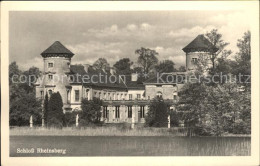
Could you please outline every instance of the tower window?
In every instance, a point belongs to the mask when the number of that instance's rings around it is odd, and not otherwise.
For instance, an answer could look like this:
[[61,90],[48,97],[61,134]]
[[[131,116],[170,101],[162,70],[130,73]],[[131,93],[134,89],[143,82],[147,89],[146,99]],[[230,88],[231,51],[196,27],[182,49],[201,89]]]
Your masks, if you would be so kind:
[[197,63],[198,59],[196,58],[192,58],[192,62],[195,63]]
[[48,63],[48,68],[53,68],[54,64],[51,62]]
[[51,80],[53,79],[53,75],[48,75],[48,79]]
[[79,101],[79,90],[75,90],[75,101]]

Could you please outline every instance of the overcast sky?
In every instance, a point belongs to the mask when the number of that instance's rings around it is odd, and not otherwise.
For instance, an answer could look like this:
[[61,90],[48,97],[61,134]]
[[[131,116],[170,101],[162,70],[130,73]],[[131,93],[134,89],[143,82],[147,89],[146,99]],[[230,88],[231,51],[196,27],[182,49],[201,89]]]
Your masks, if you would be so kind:
[[100,57],[106,58],[111,66],[118,60],[122,58],[127,57],[136,63],[137,57],[134,53],[137,48],[144,47],[154,49],[159,53],[158,58],[160,60],[170,59],[178,66],[185,65],[185,53],[181,50],[199,34],[203,34],[216,27],[223,36],[223,40],[230,43],[228,47],[233,53],[237,52],[236,44],[238,39],[242,37],[244,32],[250,29],[248,21],[249,21],[247,13],[243,11],[168,11],[157,12],[159,11],[139,12],[134,11],[126,12],[116,12],[112,11],[104,12],[10,12],[10,27],[9,31],[10,35],[10,59],[9,63],[16,61],[21,69],[25,70],[32,66],[43,68],[42,58],[40,54],[54,42],[59,41],[75,54],[72,60],[72,64],[91,64]]

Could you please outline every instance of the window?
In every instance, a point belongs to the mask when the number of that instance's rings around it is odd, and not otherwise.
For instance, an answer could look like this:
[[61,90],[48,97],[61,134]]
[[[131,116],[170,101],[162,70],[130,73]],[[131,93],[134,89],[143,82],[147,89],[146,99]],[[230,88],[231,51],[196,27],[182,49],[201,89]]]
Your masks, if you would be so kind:
[[67,90],[67,103],[70,103],[69,94],[69,90]]
[[79,101],[79,90],[75,90],[75,101]]
[[148,100],[150,100],[150,96],[148,96]]
[[132,100],[132,94],[129,94],[129,100]]
[[197,63],[197,58],[192,58],[192,63]]
[[53,79],[53,75],[48,75],[49,80],[52,80]]
[[103,109],[103,116],[104,118],[108,118],[108,113],[107,106],[104,106]]
[[140,106],[140,118],[144,118],[145,113],[144,110],[144,106]]
[[40,91],[41,97],[43,100],[44,95],[43,91]]
[[137,94],[137,98],[138,100],[142,97],[141,96],[140,94]]
[[115,118],[120,118],[119,106],[116,106]]
[[132,106],[128,106],[128,118],[132,118]]
[[157,93],[157,97],[162,97],[162,92],[158,91]]
[[173,95],[173,99],[176,100],[177,100],[177,95]]
[[53,95],[52,94],[52,90],[48,90],[49,96]]
[[49,62],[48,64],[48,68],[53,68],[53,66],[54,66],[52,62]]

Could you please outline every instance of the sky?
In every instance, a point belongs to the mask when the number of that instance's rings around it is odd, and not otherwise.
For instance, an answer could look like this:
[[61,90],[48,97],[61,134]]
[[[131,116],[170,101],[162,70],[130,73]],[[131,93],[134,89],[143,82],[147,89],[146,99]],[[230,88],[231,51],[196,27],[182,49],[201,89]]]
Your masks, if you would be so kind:
[[216,28],[221,35],[223,40],[230,43],[226,48],[232,50],[232,58],[238,50],[236,45],[238,39],[242,38],[243,34],[250,29],[248,15],[247,11],[139,11],[93,11],[83,12],[69,11],[65,12],[37,11],[11,11],[9,17],[9,63],[16,61],[20,69],[25,70],[33,66],[43,69],[43,61],[40,54],[52,44],[56,41],[59,41],[75,54],[72,60],[72,64],[92,64],[99,58],[106,58],[112,67],[120,58],[130,58],[131,61],[136,62],[138,57],[134,51],[142,47],[153,49],[159,53],[158,58],[160,61],[165,60],[172,60],[178,67],[182,65],[185,66],[185,53],[181,50],[194,39],[197,35],[206,33],[215,28]]

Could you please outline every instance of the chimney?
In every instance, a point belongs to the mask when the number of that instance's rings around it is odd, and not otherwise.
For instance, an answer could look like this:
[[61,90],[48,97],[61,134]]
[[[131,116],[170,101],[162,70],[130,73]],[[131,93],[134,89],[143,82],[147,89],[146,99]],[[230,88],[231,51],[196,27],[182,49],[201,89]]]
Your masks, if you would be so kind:
[[137,81],[138,75],[138,73],[132,73],[131,76],[131,81]]
[[87,74],[88,72],[88,70],[90,66],[89,64],[84,64],[83,67],[84,65],[84,69]]
[[110,67],[110,73],[113,75],[115,75],[115,69],[112,67]]

